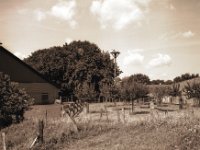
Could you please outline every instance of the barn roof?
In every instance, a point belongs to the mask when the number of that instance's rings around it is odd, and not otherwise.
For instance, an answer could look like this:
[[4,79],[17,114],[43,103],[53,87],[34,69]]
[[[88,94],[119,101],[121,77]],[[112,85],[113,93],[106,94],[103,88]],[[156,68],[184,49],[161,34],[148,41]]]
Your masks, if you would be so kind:
[[56,84],[47,79],[41,74],[33,68],[17,57],[12,53],[8,50],[4,48],[4,47],[0,45],[0,51],[2,51],[11,57],[16,61],[28,69],[34,74],[38,76],[40,78],[44,80],[50,84],[57,88],[58,88],[60,87]]

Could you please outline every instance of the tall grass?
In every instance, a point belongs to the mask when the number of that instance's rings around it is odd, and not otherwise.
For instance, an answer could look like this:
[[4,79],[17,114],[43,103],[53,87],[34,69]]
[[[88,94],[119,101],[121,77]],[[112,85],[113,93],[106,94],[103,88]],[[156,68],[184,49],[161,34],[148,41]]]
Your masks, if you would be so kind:
[[[57,150],[58,149],[85,149],[89,150],[100,149],[107,149],[111,150],[118,149],[138,149],[136,150],[145,149],[200,149],[200,145],[198,144],[200,141],[200,110],[197,109],[193,110],[187,110],[171,112],[165,115],[164,112],[152,111],[148,114],[142,115],[134,115],[127,111],[123,112],[118,110],[118,112],[114,111],[108,111],[108,114],[102,114],[100,121],[100,112],[88,114],[81,114],[76,120],[78,127],[78,132],[75,132],[73,125],[69,118],[49,118],[48,123],[45,127],[44,134],[45,143],[39,149]],[[25,150],[29,148],[32,142],[37,135],[37,118],[27,118],[23,123],[13,125],[0,131],[1,133],[5,131],[6,137],[6,144],[8,149],[17,150]],[[0,141],[0,150],[3,144]],[[38,150],[38,147],[34,148]]]

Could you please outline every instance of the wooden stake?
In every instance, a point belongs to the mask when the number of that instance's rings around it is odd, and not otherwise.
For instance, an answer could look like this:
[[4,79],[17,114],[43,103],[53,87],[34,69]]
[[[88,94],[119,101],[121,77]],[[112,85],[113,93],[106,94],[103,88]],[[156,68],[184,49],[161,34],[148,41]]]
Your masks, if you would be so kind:
[[104,106],[107,119],[108,123],[109,121],[108,114],[107,107],[106,105]]
[[99,122],[100,122],[103,115],[103,110],[101,108],[100,115]]
[[44,125],[44,121],[43,120],[39,120],[38,125],[38,140],[39,144],[43,144],[44,141],[43,136]]
[[126,122],[125,117],[125,108],[123,106],[122,110],[123,114],[124,124]]
[[120,114],[118,109],[116,109],[117,115],[118,123],[120,123]]
[[89,103],[88,101],[86,107],[87,105],[87,115],[89,112]]
[[5,140],[6,142],[5,137],[5,133],[3,131],[2,136],[2,138],[3,150],[6,150],[6,143]]
[[38,137],[36,137],[33,141],[30,147],[31,150],[32,148],[35,144],[37,140]]
[[47,108],[46,111],[45,115],[46,127],[47,125],[47,121],[48,115]]

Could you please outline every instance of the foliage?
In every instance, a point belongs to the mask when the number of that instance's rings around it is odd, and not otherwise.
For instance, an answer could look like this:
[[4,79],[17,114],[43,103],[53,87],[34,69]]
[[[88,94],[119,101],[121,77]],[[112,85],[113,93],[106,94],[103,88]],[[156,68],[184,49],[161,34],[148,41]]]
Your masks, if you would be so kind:
[[173,81],[171,80],[167,80],[166,82],[165,80],[165,85],[169,85],[173,84]]
[[171,85],[171,84],[180,82],[188,80],[199,77],[199,74],[192,74],[187,73],[183,74],[180,76],[175,77],[172,82],[172,80],[166,80],[168,81],[161,80],[159,79],[150,81],[150,84],[153,85]]
[[[57,84],[61,87],[62,95],[63,96],[69,97],[73,96],[77,98],[77,95],[81,95],[81,91],[80,88],[84,87],[86,83],[93,84],[96,95],[100,95],[101,89],[101,83],[113,84],[114,74],[114,61],[110,57],[110,53],[101,51],[99,47],[96,45],[86,41],[75,41],[69,44],[66,44],[61,47],[60,46],[56,47],[52,47],[48,49],[45,49],[34,52],[31,56],[26,59],[25,58],[25,62],[31,66],[51,81]],[[117,75],[121,74],[120,73],[119,69],[117,69]]]
[[170,87],[169,91],[169,95],[174,96],[172,97],[180,96],[181,95],[180,84],[175,83]]
[[79,87],[80,88],[76,90],[75,96],[80,100],[85,102],[89,102],[95,99],[97,99],[97,95],[98,96],[96,92],[95,91],[94,85],[84,82],[86,83],[84,83]]
[[163,80],[156,79],[158,80],[152,80],[151,83],[153,85],[160,85],[165,83],[165,81]]
[[170,89],[168,86],[158,86],[160,87],[156,86],[157,87],[153,88],[152,93],[156,99],[159,105],[160,103],[161,105],[162,99],[162,98],[168,95],[169,95]]
[[150,82],[150,80],[148,76],[144,74],[139,73],[137,74],[132,75],[129,77],[131,81],[132,80],[133,80],[138,83],[145,84],[149,84]]
[[184,74],[183,74],[180,76],[175,77],[173,81],[176,82],[180,82],[188,80],[199,77],[199,74],[192,74],[186,73]]
[[174,82],[172,80],[168,80],[166,81],[158,79],[156,80],[154,80],[150,81],[150,84],[155,85],[170,85]]
[[186,83],[188,84],[184,87],[184,90],[183,90],[189,100],[191,98],[196,98],[199,102],[199,107],[200,105],[200,83],[199,82],[195,82],[191,84],[190,83]]
[[24,111],[27,109],[32,102],[32,100],[28,94],[22,89],[20,89],[16,83],[11,83],[10,78],[9,76],[2,73],[0,75],[0,114],[1,122],[0,126],[8,125],[8,124],[12,123],[12,122],[15,116],[16,121],[18,122],[23,120]]
[[129,76],[131,77],[126,77],[122,79],[121,84],[120,92],[118,93],[121,93],[121,97],[126,100],[131,100],[135,99],[142,98],[146,97],[149,92],[149,91],[146,85],[141,83],[135,82],[134,78],[132,77],[134,76]]

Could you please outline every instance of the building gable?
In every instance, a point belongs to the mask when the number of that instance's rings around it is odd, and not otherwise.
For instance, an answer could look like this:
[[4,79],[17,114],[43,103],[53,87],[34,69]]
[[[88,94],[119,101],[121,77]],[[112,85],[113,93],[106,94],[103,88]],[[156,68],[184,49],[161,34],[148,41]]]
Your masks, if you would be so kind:
[[9,75],[10,75],[11,80],[16,82],[23,83],[46,83],[48,82],[46,79],[45,80],[41,74],[40,74],[35,70],[31,67],[15,56],[10,52],[1,46],[0,47],[0,72],[3,72]]

